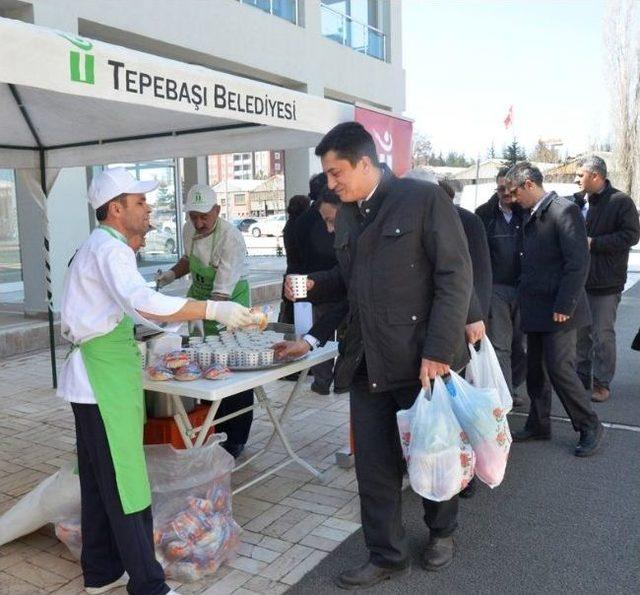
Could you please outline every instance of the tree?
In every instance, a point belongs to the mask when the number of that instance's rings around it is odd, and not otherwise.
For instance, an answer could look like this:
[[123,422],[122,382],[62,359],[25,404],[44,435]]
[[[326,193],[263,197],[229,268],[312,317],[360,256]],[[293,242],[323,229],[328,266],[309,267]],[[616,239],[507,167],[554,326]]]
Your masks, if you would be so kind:
[[490,159],[495,159],[496,157],[496,152],[494,142],[492,141],[491,145],[487,151],[487,158]]
[[157,197],[156,208],[174,208],[174,195],[169,192],[166,182],[161,182],[158,188]]
[[543,140],[539,140],[535,147],[533,152],[530,156],[531,161],[537,162],[552,163],[558,163],[560,159],[559,155],[555,147],[550,147],[543,142]]
[[638,197],[640,188],[640,103],[640,26],[636,9],[636,3],[632,0],[613,0],[608,3],[608,8],[604,30],[604,44],[608,66],[607,71],[609,76],[614,134],[614,151],[618,173],[617,185],[632,196]]
[[505,165],[515,165],[517,162],[526,160],[527,158],[525,150],[519,144],[514,137],[514,141],[503,149],[502,159],[505,161]]
[[428,137],[420,133],[414,133],[412,141],[412,168],[428,165],[432,156],[432,145]]

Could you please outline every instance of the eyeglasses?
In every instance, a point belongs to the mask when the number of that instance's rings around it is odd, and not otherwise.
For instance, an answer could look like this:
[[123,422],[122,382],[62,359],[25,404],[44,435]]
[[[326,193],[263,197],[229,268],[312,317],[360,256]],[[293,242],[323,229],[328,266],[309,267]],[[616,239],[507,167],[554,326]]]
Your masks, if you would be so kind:
[[506,186],[502,185],[500,185],[496,187],[496,192],[502,194],[504,194],[506,190]]
[[510,190],[505,191],[506,196],[508,196],[514,199],[517,195],[518,190],[524,187],[526,183],[527,182],[524,183],[519,185]]

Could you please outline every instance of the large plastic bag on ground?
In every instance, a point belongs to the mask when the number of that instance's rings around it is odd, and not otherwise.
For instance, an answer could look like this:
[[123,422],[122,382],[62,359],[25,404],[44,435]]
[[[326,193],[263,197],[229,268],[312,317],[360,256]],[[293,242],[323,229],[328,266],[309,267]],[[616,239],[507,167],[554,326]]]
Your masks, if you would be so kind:
[[66,464],[58,471],[51,476],[45,479],[0,517],[0,546],[35,531],[48,523],[57,521],[73,514],[80,507],[80,488],[78,476],[75,472],[75,462]]
[[145,447],[153,500],[154,536],[157,557],[163,566],[168,577],[183,581],[193,581],[214,573],[222,563],[233,557],[239,545],[240,528],[232,518],[230,476],[235,460],[218,444],[225,435],[214,435],[203,447],[177,450],[169,445],[155,445]]
[[425,498],[435,501],[444,501],[450,499],[462,490],[474,476],[474,453],[453,412],[447,394],[447,390],[441,378],[437,377],[432,392],[421,390],[411,409],[397,411],[397,418],[403,452],[405,457],[411,486],[414,491]]
[[478,388],[471,385],[454,372],[451,372],[451,377],[447,384],[451,406],[475,453],[476,459],[475,472],[478,478],[488,485],[493,488],[500,484],[504,478],[510,447],[512,440],[505,411],[501,404],[496,388]]
[[471,358],[466,370],[465,377],[468,382],[474,386],[480,388],[496,388],[501,405],[505,413],[508,413],[513,408],[513,399],[499,363],[496,353],[489,339],[485,336],[481,341],[479,350],[477,352],[473,345],[469,345],[469,349]]
[[[164,568],[167,577],[184,582],[194,581],[214,573],[222,563],[232,558],[238,549],[240,528],[232,518],[230,476],[235,460],[218,444],[227,438],[224,434],[212,435],[203,447],[178,450],[169,445],[149,445],[144,447],[152,493],[152,508],[154,524],[154,540],[157,558]],[[70,550],[75,557],[80,558],[81,548],[80,504],[79,500],[74,513],[56,524],[56,535]]]

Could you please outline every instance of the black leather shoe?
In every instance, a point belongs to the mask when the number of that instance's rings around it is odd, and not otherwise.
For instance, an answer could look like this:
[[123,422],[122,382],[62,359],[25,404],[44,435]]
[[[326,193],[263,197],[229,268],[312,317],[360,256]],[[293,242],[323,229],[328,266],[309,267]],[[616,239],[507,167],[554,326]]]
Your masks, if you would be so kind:
[[596,453],[602,446],[605,433],[605,427],[600,423],[598,423],[597,427],[592,429],[582,430],[580,433],[580,438],[574,452],[575,456],[582,457],[587,457]]
[[410,575],[411,569],[410,564],[401,568],[383,568],[368,562],[366,564],[351,570],[349,570],[336,577],[335,581],[336,585],[342,589],[350,590],[365,589],[375,585],[383,581],[398,577]]
[[322,385],[314,381],[311,385],[310,389],[313,392],[320,395],[329,395],[330,393],[330,389],[328,386]]
[[513,433],[512,436],[514,442],[523,442],[537,440],[551,440],[551,433],[545,433],[535,432],[526,428],[524,429]]
[[447,537],[431,537],[423,554],[422,559],[422,563],[424,568],[429,571],[438,571],[447,567],[453,562],[454,550],[454,544],[452,535]]

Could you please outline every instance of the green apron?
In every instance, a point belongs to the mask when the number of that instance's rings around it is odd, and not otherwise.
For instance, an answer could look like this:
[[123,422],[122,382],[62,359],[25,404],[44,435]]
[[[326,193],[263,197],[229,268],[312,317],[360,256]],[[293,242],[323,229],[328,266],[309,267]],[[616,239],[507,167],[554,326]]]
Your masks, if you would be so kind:
[[[132,318],[125,315],[115,329],[105,335],[88,340],[79,346],[87,373],[105,428],[115,472],[117,487],[124,513],[131,514],[143,510],[151,505],[151,495],[143,447],[143,428],[145,412],[141,367],[141,355],[134,338]],[[104,226],[100,227],[117,239],[125,241],[116,231]]]
[[[205,300],[210,299],[214,284],[217,272],[217,268],[211,265],[205,265],[194,253],[195,239],[192,243],[189,259],[189,266],[192,279],[192,283],[186,296],[198,300]],[[241,279],[235,286],[231,296],[230,300],[246,307],[250,307],[250,288],[247,280]],[[217,334],[219,330],[219,326],[217,322],[213,321],[204,321],[204,325],[205,335],[210,335]],[[219,228],[217,224],[213,232],[212,245],[212,254],[215,247],[219,233]]]

